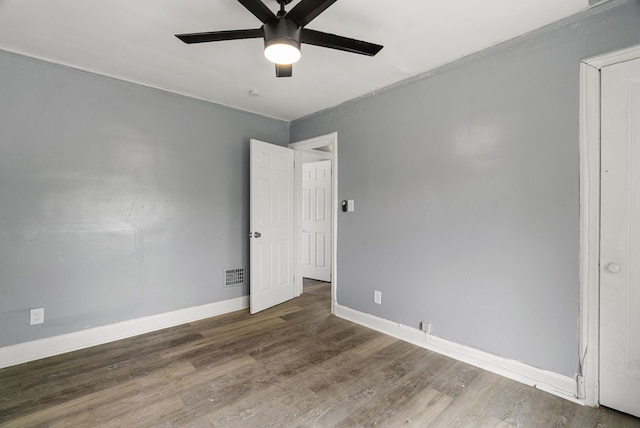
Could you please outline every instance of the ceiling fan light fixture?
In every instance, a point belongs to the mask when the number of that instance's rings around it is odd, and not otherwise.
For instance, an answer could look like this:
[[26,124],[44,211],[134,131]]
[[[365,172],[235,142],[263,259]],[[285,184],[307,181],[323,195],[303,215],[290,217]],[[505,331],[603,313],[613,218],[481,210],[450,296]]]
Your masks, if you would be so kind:
[[300,39],[301,29],[298,25],[286,18],[280,18],[280,19],[267,22],[264,25],[264,44],[265,48],[264,53],[266,58],[273,63],[287,65],[297,62],[301,58],[300,47]]
[[276,64],[292,64],[298,61],[301,56],[299,45],[294,41],[286,39],[274,39],[276,40],[271,40],[265,43],[264,56],[270,61]]

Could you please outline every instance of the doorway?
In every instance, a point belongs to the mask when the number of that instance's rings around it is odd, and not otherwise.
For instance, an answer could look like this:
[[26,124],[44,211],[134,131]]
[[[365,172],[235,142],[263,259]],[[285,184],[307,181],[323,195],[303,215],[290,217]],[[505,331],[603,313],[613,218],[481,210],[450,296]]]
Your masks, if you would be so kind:
[[[334,314],[337,291],[337,242],[338,182],[338,147],[337,132],[293,143],[288,146],[295,151],[295,202],[296,212],[295,216],[296,240],[295,282],[297,286],[296,291],[297,296],[303,293],[304,277],[303,273],[304,255],[304,246],[308,248],[311,242],[316,249],[322,248],[324,261],[320,263],[328,266],[328,278],[331,283],[331,310]],[[313,242],[305,241],[304,196],[304,165],[318,162],[321,163],[326,161],[330,162],[329,177],[329,187],[330,197],[324,200],[329,203],[325,212],[329,215],[329,236],[325,236],[323,245],[319,245],[317,240]],[[325,241],[330,238],[330,242]]]

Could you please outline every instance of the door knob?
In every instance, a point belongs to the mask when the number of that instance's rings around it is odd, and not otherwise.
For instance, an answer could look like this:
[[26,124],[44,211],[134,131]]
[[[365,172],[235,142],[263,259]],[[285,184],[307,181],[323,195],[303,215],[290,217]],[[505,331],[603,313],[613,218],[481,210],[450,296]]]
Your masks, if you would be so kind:
[[261,237],[261,233],[260,232],[256,232],[252,235],[256,238],[260,238]]
[[609,263],[606,268],[610,273],[619,273],[621,270],[621,266],[615,263]]

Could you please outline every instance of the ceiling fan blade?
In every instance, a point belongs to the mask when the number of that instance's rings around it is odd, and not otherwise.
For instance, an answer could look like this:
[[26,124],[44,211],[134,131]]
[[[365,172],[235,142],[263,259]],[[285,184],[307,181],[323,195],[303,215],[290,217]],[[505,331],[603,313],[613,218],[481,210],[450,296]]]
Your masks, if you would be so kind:
[[268,21],[273,19],[277,19],[276,15],[260,0],[238,0],[241,4],[262,22],[264,23]]
[[304,43],[339,50],[370,56],[375,56],[384,46],[336,35],[303,28],[301,34],[300,42]]
[[179,34],[175,36],[185,43],[189,44],[198,43],[218,41],[222,41],[239,39],[258,38],[262,38],[264,34],[262,28],[257,29],[237,30],[220,31],[184,34]]
[[276,77],[291,77],[292,75],[292,64],[275,64],[276,68]]
[[303,0],[286,14],[286,18],[290,19],[300,26],[303,27],[309,23],[330,6],[338,0]]

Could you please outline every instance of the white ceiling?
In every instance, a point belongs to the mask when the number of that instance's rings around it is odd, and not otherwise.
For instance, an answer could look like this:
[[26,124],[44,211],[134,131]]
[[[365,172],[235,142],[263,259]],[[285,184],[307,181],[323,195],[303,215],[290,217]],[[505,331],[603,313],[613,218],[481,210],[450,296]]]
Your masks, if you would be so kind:
[[[294,65],[293,78],[276,78],[273,64],[264,59],[262,39],[255,39],[185,45],[173,34],[260,27],[261,23],[236,0],[0,0],[0,49],[38,58],[286,120],[296,119],[376,90],[588,8],[589,0],[406,0],[402,1],[362,0],[339,0],[311,23],[308,28],[385,45],[375,58],[307,45],[302,46],[302,59]],[[275,12],[278,8],[277,0],[263,0]],[[286,9],[293,7],[300,0],[294,0]]]

